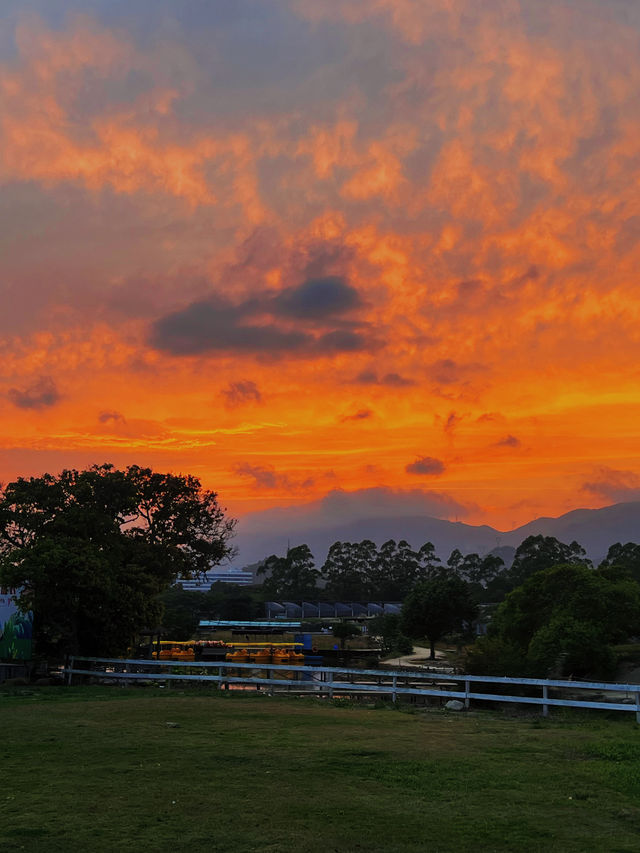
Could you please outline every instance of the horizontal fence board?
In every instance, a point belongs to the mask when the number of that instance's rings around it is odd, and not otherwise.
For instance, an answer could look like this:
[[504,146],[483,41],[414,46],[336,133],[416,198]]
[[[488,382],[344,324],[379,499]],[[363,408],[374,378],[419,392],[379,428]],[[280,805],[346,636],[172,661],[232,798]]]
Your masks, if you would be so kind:
[[576,689],[593,689],[603,691],[630,692],[635,693],[640,691],[640,684],[600,682],[589,682],[570,680],[519,678],[492,676],[482,676],[433,672],[421,672],[417,670],[367,669],[359,669],[344,667],[309,666],[298,664],[275,664],[259,662],[242,663],[230,661],[184,661],[108,658],[96,658],[73,656],[74,661],[86,661],[124,666],[135,665],[172,667],[205,668],[279,669],[284,670],[330,672],[361,676],[368,675],[379,677],[399,677],[420,680],[484,683],[492,683],[504,685],[540,686]]
[[[391,697],[395,701],[398,696],[457,699],[464,701],[467,706],[470,700],[488,702],[526,704],[542,707],[545,714],[550,707],[626,711],[634,711],[640,723],[640,684],[624,684],[604,682],[582,682],[570,680],[509,678],[400,670],[374,669],[360,670],[347,667],[323,667],[294,664],[238,663],[231,661],[181,661],[80,657],[72,657],[63,672],[70,680],[74,674],[124,681],[172,681],[211,682],[220,686],[245,685],[286,688],[291,691],[316,695],[342,693],[370,694]],[[594,701],[573,698],[565,699],[548,696],[548,689],[595,690],[606,693],[633,694],[633,701],[622,702],[605,699]],[[543,689],[543,696],[510,695],[482,692],[471,688],[483,684],[498,684],[509,687],[538,687]],[[98,664],[100,669],[76,668],[76,662]],[[288,673],[289,677],[282,678],[272,677],[278,673]],[[211,669],[217,670],[217,674],[204,674]]]

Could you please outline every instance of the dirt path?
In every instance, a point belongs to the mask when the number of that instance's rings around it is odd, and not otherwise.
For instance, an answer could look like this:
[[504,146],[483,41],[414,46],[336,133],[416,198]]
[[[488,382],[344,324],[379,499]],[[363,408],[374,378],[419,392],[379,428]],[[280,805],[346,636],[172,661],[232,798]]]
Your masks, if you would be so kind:
[[404,655],[397,657],[386,659],[383,664],[390,667],[396,667],[409,666],[429,668],[439,663],[442,664],[445,659],[444,653],[436,649],[436,661],[429,661],[430,649],[418,646],[414,646],[413,652],[409,655]]

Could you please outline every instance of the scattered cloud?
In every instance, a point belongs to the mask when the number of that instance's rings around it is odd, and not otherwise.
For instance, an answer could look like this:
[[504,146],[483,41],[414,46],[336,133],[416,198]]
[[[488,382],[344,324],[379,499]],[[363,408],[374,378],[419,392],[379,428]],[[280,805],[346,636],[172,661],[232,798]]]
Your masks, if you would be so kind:
[[99,422],[104,424],[109,422],[122,423],[122,424],[126,423],[126,419],[120,412],[114,411],[102,411],[98,416]]
[[458,425],[462,421],[465,416],[459,414],[454,411],[451,411],[444,420],[443,428],[444,432],[451,436]]
[[314,485],[314,479],[309,477],[300,480],[291,477],[287,474],[280,473],[270,466],[255,465],[246,462],[234,465],[233,472],[238,475],[252,479],[254,488],[268,490],[283,490],[289,492],[295,492],[307,490]]
[[39,378],[22,390],[15,388],[11,388],[7,393],[8,398],[17,408],[39,410],[49,408],[55,405],[59,402],[61,396],[53,379],[49,376],[44,376]]
[[414,386],[416,384],[413,380],[406,378],[395,372],[390,372],[383,375],[379,376],[375,370],[362,370],[355,378],[354,382],[359,384],[370,385],[378,385],[397,388]]
[[437,360],[428,367],[428,373],[431,378],[440,384],[445,385],[452,385],[467,381],[468,377],[485,369],[482,365],[474,363],[466,364],[461,364],[449,358]]
[[359,421],[369,419],[373,417],[375,413],[370,409],[361,409],[356,412],[352,414],[344,416],[341,420],[341,422],[354,421]]
[[495,444],[496,447],[502,447],[517,448],[521,446],[521,441],[516,437],[510,434],[497,441]]
[[220,391],[225,400],[226,407],[232,408],[251,403],[262,403],[263,400],[262,395],[256,383],[250,380],[242,380],[229,383],[228,387]]
[[424,476],[438,476],[445,471],[445,466],[442,461],[432,457],[427,456],[417,457],[415,461],[406,465],[405,469],[406,473]]
[[640,475],[632,471],[624,470],[617,470],[602,466],[597,472],[596,479],[583,483],[582,490],[596,496],[600,499],[613,503],[640,501]]
[[489,423],[500,422],[506,420],[505,416],[498,412],[487,412],[479,416],[476,420],[477,423]]

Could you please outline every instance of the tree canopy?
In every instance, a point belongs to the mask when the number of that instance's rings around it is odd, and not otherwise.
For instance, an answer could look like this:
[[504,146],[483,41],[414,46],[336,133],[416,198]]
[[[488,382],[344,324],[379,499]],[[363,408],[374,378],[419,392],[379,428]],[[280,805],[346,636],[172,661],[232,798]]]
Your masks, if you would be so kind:
[[[581,676],[589,673],[610,676],[615,659],[609,644],[622,641],[640,632],[640,586],[625,572],[615,572],[608,568],[594,570],[585,565],[574,563],[552,566],[534,574],[509,594],[498,608],[489,627],[489,641],[480,641],[474,667],[472,658],[472,672],[481,670],[488,674],[506,674],[500,658],[504,651],[511,665],[519,654],[519,674],[546,676],[555,671],[559,674]],[[490,652],[493,656],[493,664],[485,656]]]
[[629,542],[624,545],[618,542],[610,546],[606,558],[599,564],[599,569],[614,568],[623,569],[627,570],[636,581],[640,582],[640,545],[632,542]]
[[0,583],[20,589],[19,606],[34,613],[34,632],[38,654],[57,657],[66,653],[111,654],[124,652],[139,629],[156,627],[163,608],[157,596],[180,576],[198,575],[230,554],[235,521],[226,518],[214,492],[203,490],[197,477],[158,473],[135,465],[121,471],[106,463],[83,471],[65,470],[57,476],[47,474],[37,478],[20,478],[0,491]]
[[273,555],[267,558],[258,570],[258,574],[266,575],[263,586],[265,594],[277,598],[283,598],[287,597],[298,600],[314,597],[317,591],[316,586],[320,573],[315,567],[313,555],[307,545],[300,545],[289,549],[284,557]]
[[401,626],[403,633],[412,638],[427,637],[430,644],[430,658],[435,659],[435,644],[443,635],[454,631],[463,632],[475,617],[477,608],[472,599],[470,586],[462,579],[454,575],[449,576],[441,575],[418,583],[408,595],[403,605],[401,619]]
[[531,535],[522,542],[517,549],[509,573],[509,579],[513,587],[520,585],[529,577],[538,571],[562,564],[574,564],[590,567],[592,562],[587,558],[584,548],[574,540],[568,545],[551,536]]

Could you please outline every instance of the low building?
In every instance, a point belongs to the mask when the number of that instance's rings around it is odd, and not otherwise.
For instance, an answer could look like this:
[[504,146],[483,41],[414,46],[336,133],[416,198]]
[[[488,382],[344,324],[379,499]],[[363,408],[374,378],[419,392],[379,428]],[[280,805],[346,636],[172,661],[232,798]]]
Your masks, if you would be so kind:
[[183,590],[193,591],[208,592],[213,584],[218,583],[225,583],[246,586],[254,584],[254,578],[251,571],[230,568],[225,570],[219,569],[211,570],[202,576],[196,579],[187,579],[179,578],[175,584],[182,586]]

